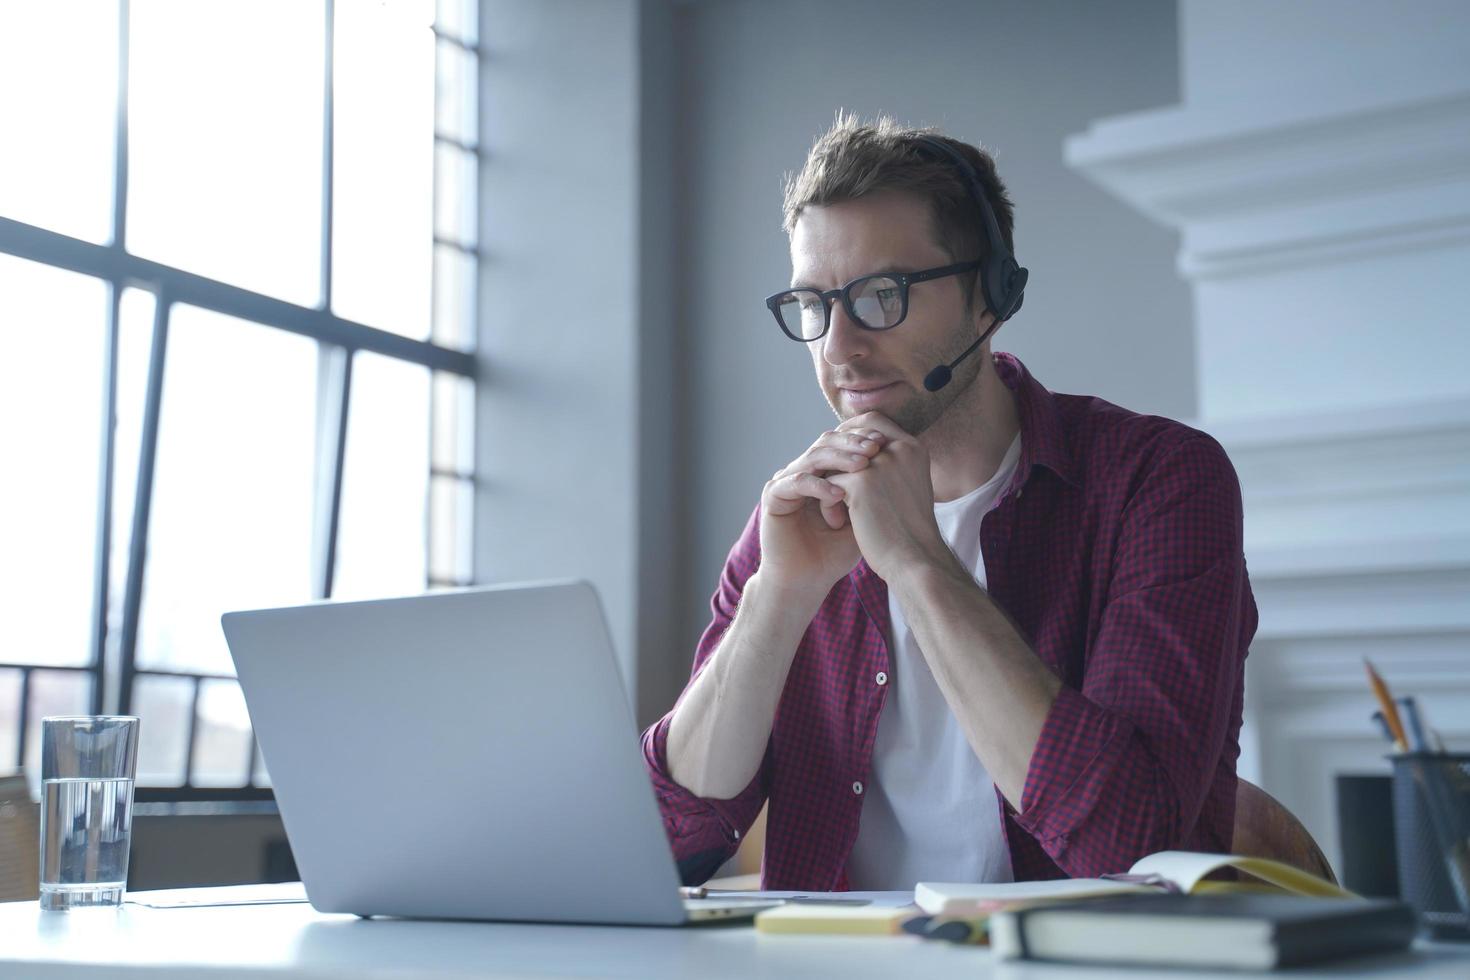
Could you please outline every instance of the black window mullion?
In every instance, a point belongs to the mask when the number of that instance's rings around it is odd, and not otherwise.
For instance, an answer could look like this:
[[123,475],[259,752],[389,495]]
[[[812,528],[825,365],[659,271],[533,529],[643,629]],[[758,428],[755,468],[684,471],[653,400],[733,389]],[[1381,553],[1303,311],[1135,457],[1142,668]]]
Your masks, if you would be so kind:
[[318,496],[314,510],[316,538],[313,544],[315,598],[324,599],[332,595],[340,517],[341,496],[354,357],[351,350],[322,347],[318,386]]
[[19,694],[18,721],[19,731],[17,741],[15,767],[18,771],[23,767],[27,748],[29,712],[29,702],[32,668],[28,666],[22,666],[21,686]]
[[119,711],[124,714],[131,712],[133,688],[136,671],[136,648],[145,564],[166,355],[167,339],[172,300],[166,292],[160,291],[155,300],[155,313],[139,457],[124,603],[120,655]]
[[436,25],[431,29],[437,41],[445,42],[459,48],[469,54],[477,60],[480,56],[480,49],[478,44],[472,44],[453,34],[443,30]]
[[367,350],[400,360],[470,378],[477,378],[480,370],[474,355],[336,317],[327,310],[302,306],[126,253],[123,249],[94,244],[0,216],[0,252],[90,276],[168,293],[171,301],[198,307],[357,350]]
[[188,787],[193,785],[192,780],[194,764],[195,746],[200,695],[202,684],[202,679],[195,675],[192,679],[192,692],[186,730],[186,744],[185,771],[183,785]]
[[[124,283],[112,278],[104,350],[104,381],[99,491],[94,562],[93,623],[91,661],[93,685],[90,701],[93,714],[104,713],[108,700],[108,676],[105,663],[108,631],[107,616],[113,584],[110,580],[110,559],[112,543],[113,494],[115,481],[117,388],[120,306]],[[118,30],[116,93],[114,120],[114,171],[111,248],[124,248],[127,219],[127,195],[129,170],[128,115],[130,26],[130,0],[118,0],[117,20]]]
[[151,677],[216,680],[227,681],[234,681],[238,678],[234,674],[214,673],[206,673],[194,671],[181,671],[158,669],[145,669],[134,670],[135,677]]
[[94,579],[91,666],[93,670],[93,688],[90,700],[92,714],[102,714],[104,710],[104,665],[107,635],[107,612],[109,605],[113,498],[116,443],[115,436],[120,308],[122,287],[112,282],[104,347],[104,364],[101,451],[94,565]]
[[442,143],[455,148],[465,153],[478,156],[479,152],[479,148],[476,144],[468,143],[461,139],[438,131],[434,133],[434,140],[439,143]]
[[478,246],[467,244],[459,240],[447,237],[436,232],[433,238],[433,244],[448,247],[466,255],[478,262],[480,252]]
[[436,395],[432,374],[430,380],[430,408],[426,422],[426,443],[429,448],[429,472],[426,480],[423,504],[423,539],[422,544],[424,559],[425,576],[423,588],[428,589],[433,587],[433,546],[435,526],[434,499],[434,483],[432,469],[435,410],[434,406]]
[[332,310],[334,180],[334,0],[324,0],[325,18],[324,47],[323,106],[322,225],[321,232],[321,309],[328,311]]
[[130,41],[130,0],[119,0],[118,23],[119,32],[117,94],[115,125],[115,151],[112,248],[121,249],[125,248],[129,163],[128,140],[128,108]]
[[256,765],[258,750],[258,742],[254,735],[252,727],[249,743],[248,758],[244,786],[249,787],[254,785],[254,776]]

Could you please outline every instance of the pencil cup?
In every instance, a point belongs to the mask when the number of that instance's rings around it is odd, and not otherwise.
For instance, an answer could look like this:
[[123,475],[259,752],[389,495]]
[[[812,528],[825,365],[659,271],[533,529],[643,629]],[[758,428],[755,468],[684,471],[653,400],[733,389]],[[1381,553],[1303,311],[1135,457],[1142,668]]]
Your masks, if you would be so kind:
[[1401,896],[1415,908],[1427,933],[1436,938],[1470,939],[1470,754],[1418,752],[1392,756],[1394,821]]

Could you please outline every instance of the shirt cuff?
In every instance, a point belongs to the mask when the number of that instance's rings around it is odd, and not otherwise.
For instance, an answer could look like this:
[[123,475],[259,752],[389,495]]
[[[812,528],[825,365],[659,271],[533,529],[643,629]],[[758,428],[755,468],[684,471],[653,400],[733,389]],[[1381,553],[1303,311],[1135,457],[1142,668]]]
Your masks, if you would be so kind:
[[690,838],[707,838],[710,828],[709,817],[715,817],[722,844],[738,845],[740,834],[738,823],[722,801],[699,797],[673,779],[668,766],[666,748],[672,716],[671,712],[646,730],[642,740],[643,752],[657,801],[664,818],[667,834],[678,851],[680,844]]
[[1097,803],[1121,753],[1125,750],[1132,725],[1072,688],[1063,685],[1048,715],[1029,764],[1016,821],[1054,856],[1066,848],[1068,835],[1085,821]]

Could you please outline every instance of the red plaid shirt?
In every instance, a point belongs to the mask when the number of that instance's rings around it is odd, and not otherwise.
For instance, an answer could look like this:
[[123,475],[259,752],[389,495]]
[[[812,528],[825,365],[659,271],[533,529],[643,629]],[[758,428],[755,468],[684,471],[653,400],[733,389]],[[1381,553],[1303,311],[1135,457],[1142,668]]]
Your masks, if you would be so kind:
[[[1258,621],[1242,550],[1242,506],[1236,474],[1226,454],[1214,438],[1175,421],[1133,413],[1097,398],[1050,393],[1011,355],[997,354],[995,367],[1016,398],[1023,450],[1014,479],[979,530],[990,596],[1008,613],[1034,651],[1064,681],[1029,764],[1019,812],[996,792],[1016,880],[1086,876],[1126,871],[1140,857],[1166,848],[1226,852],[1231,848],[1244,660]],[[886,686],[874,682],[879,671],[889,672],[887,586],[862,562],[828,594],[794,656],[762,765],[750,785],[732,800],[698,798],[670,778],[665,749],[672,712],[643,733],[643,749],[671,845],[686,884],[702,882],[730,857],[765,802],[770,801],[761,883],[771,889],[846,890],[846,863],[857,833]],[[744,584],[760,563],[758,509],[729,555],[711,604],[713,617],[697,648],[692,672],[702,670],[734,616]]]

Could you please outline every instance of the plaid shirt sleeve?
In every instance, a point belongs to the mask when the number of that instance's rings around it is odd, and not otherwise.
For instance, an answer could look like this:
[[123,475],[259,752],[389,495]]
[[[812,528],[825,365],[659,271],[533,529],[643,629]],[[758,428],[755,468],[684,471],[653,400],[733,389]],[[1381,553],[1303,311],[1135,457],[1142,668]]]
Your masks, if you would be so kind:
[[[700,798],[675,781],[670,774],[666,754],[669,726],[676,707],[642,734],[642,748],[666,832],[684,885],[702,884],[736,852],[740,838],[751,826],[765,801],[770,760],[769,750],[752,782],[732,800]],[[691,674],[691,683],[708,662],[734,617],[745,583],[759,566],[759,508],[756,509],[729,555],[711,602],[712,619],[698,645]]]
[[1146,854],[1181,846],[1199,817],[1227,742],[1242,664],[1241,635],[1255,626],[1255,607],[1246,584],[1240,491],[1234,470],[1219,443],[1204,434],[1193,433],[1158,456],[1124,506],[1100,628],[1088,649],[1080,689],[1064,685],[1045,722],[1028,769],[1017,820],[1067,874],[1079,878],[1124,871]]

